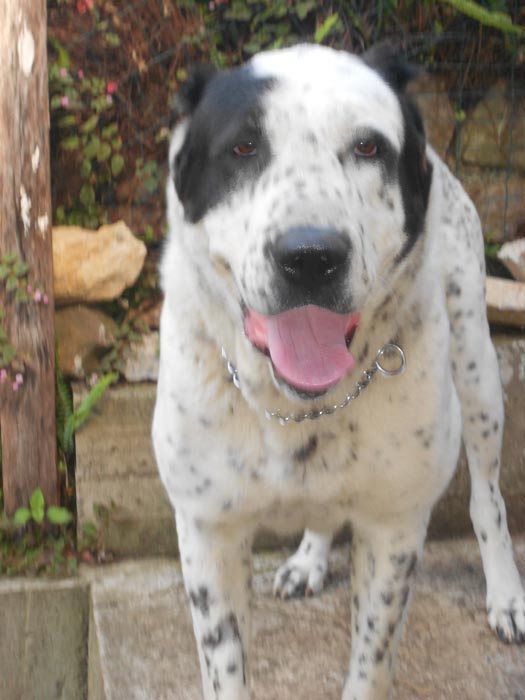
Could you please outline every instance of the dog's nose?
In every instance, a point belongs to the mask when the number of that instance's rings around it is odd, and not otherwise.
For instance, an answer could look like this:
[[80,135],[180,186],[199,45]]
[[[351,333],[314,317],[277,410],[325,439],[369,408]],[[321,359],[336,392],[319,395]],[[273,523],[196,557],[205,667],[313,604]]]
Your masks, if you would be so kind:
[[297,285],[310,288],[334,281],[346,267],[350,252],[350,242],[348,237],[337,231],[330,229],[307,227],[293,227],[277,238],[271,249],[271,254],[281,274],[289,281]]

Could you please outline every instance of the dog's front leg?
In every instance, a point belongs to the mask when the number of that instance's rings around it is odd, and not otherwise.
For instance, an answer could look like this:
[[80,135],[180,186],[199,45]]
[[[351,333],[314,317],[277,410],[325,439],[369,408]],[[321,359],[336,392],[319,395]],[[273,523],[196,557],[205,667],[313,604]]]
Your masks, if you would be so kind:
[[420,556],[426,530],[426,521],[412,519],[401,526],[354,525],[352,553],[351,593],[352,607],[352,638],[350,666],[343,693],[343,700],[386,700],[389,696],[395,656],[409,600],[414,573]]
[[251,537],[232,528],[217,527],[186,516],[179,511],[176,516],[180,552],[185,585],[189,600],[202,677],[204,700],[249,700],[250,593],[251,589]]

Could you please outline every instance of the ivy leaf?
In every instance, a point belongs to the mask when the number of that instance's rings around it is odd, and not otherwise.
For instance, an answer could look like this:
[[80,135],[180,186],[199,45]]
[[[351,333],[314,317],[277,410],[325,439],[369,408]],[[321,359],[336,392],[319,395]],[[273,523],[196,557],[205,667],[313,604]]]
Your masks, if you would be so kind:
[[84,133],[89,133],[93,131],[96,127],[98,123],[99,119],[99,115],[95,114],[85,121],[79,129]]
[[123,156],[119,154],[114,154],[111,159],[111,169],[113,177],[118,177],[122,171],[124,167],[125,163]]
[[80,138],[76,135],[74,135],[64,139],[60,142],[60,146],[63,150],[67,150],[69,151],[78,149],[80,145]]
[[94,188],[90,185],[86,183],[82,187],[79,196],[81,203],[87,208],[95,202],[95,193]]
[[44,497],[42,490],[38,486],[33,492],[30,498],[30,503],[31,515],[33,519],[37,524],[41,524],[44,518],[45,513],[44,506],[45,506]]
[[102,162],[107,161],[111,154],[111,148],[110,144],[106,142],[102,142],[98,151],[97,156],[97,161]]
[[29,509],[24,507],[21,507],[16,510],[14,514],[12,522],[14,526],[19,527],[25,527],[31,518],[31,513]]
[[13,268],[13,272],[15,276],[19,278],[22,277],[27,274],[29,270],[29,266],[26,262],[18,261],[14,264]]
[[67,508],[55,506],[50,506],[47,510],[47,519],[54,525],[66,525],[72,521],[73,517],[71,513]]
[[18,288],[18,282],[17,278],[13,276],[9,276],[6,283],[6,290],[7,292],[11,292]]

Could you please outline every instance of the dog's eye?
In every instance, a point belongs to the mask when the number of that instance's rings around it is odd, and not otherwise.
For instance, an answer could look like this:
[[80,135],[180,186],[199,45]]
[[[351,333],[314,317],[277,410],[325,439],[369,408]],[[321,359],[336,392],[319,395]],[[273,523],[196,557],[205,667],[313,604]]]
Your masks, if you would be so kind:
[[362,140],[356,144],[354,148],[354,152],[358,157],[371,158],[375,157],[378,153],[378,149],[377,145],[374,141],[370,140]]
[[255,143],[249,141],[241,142],[236,145],[233,149],[234,155],[241,157],[248,157],[256,155],[257,151]]

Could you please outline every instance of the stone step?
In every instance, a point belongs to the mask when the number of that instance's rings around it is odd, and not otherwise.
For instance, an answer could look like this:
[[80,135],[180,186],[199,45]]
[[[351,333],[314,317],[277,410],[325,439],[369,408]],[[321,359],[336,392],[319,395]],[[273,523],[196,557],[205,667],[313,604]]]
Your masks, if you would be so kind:
[[[473,539],[428,543],[401,646],[392,700],[525,700],[525,646],[505,646],[488,628],[484,606],[484,582],[477,545]],[[176,563],[152,559],[114,565],[91,573],[91,613],[89,647],[88,700],[202,700],[196,650],[179,567]],[[271,594],[272,575],[284,556],[276,553],[256,556],[254,583],[253,700],[339,700],[348,662],[350,631],[347,544],[333,552],[330,580],[325,591],[316,599],[277,601]],[[525,537],[515,543],[520,569],[525,572]]]
[[[84,522],[94,520],[93,507],[96,503],[108,506],[113,502],[105,533],[106,546],[117,554],[146,556],[172,554],[176,551],[176,536],[171,507],[158,477],[151,445],[150,430],[156,387],[152,384],[120,385],[109,390],[94,410],[90,419],[76,434],[76,479],[79,529],[83,528]],[[519,335],[494,335],[505,396],[506,420],[503,454],[502,489],[506,499],[510,526],[513,531],[525,531],[525,431],[523,427],[525,412],[525,339]],[[448,491],[435,510],[430,529],[431,536],[447,537],[471,531],[468,514],[469,482],[466,466],[463,459]],[[275,540],[266,536],[258,541],[263,546],[275,545]],[[75,389],[75,403],[80,400],[83,390]]]

